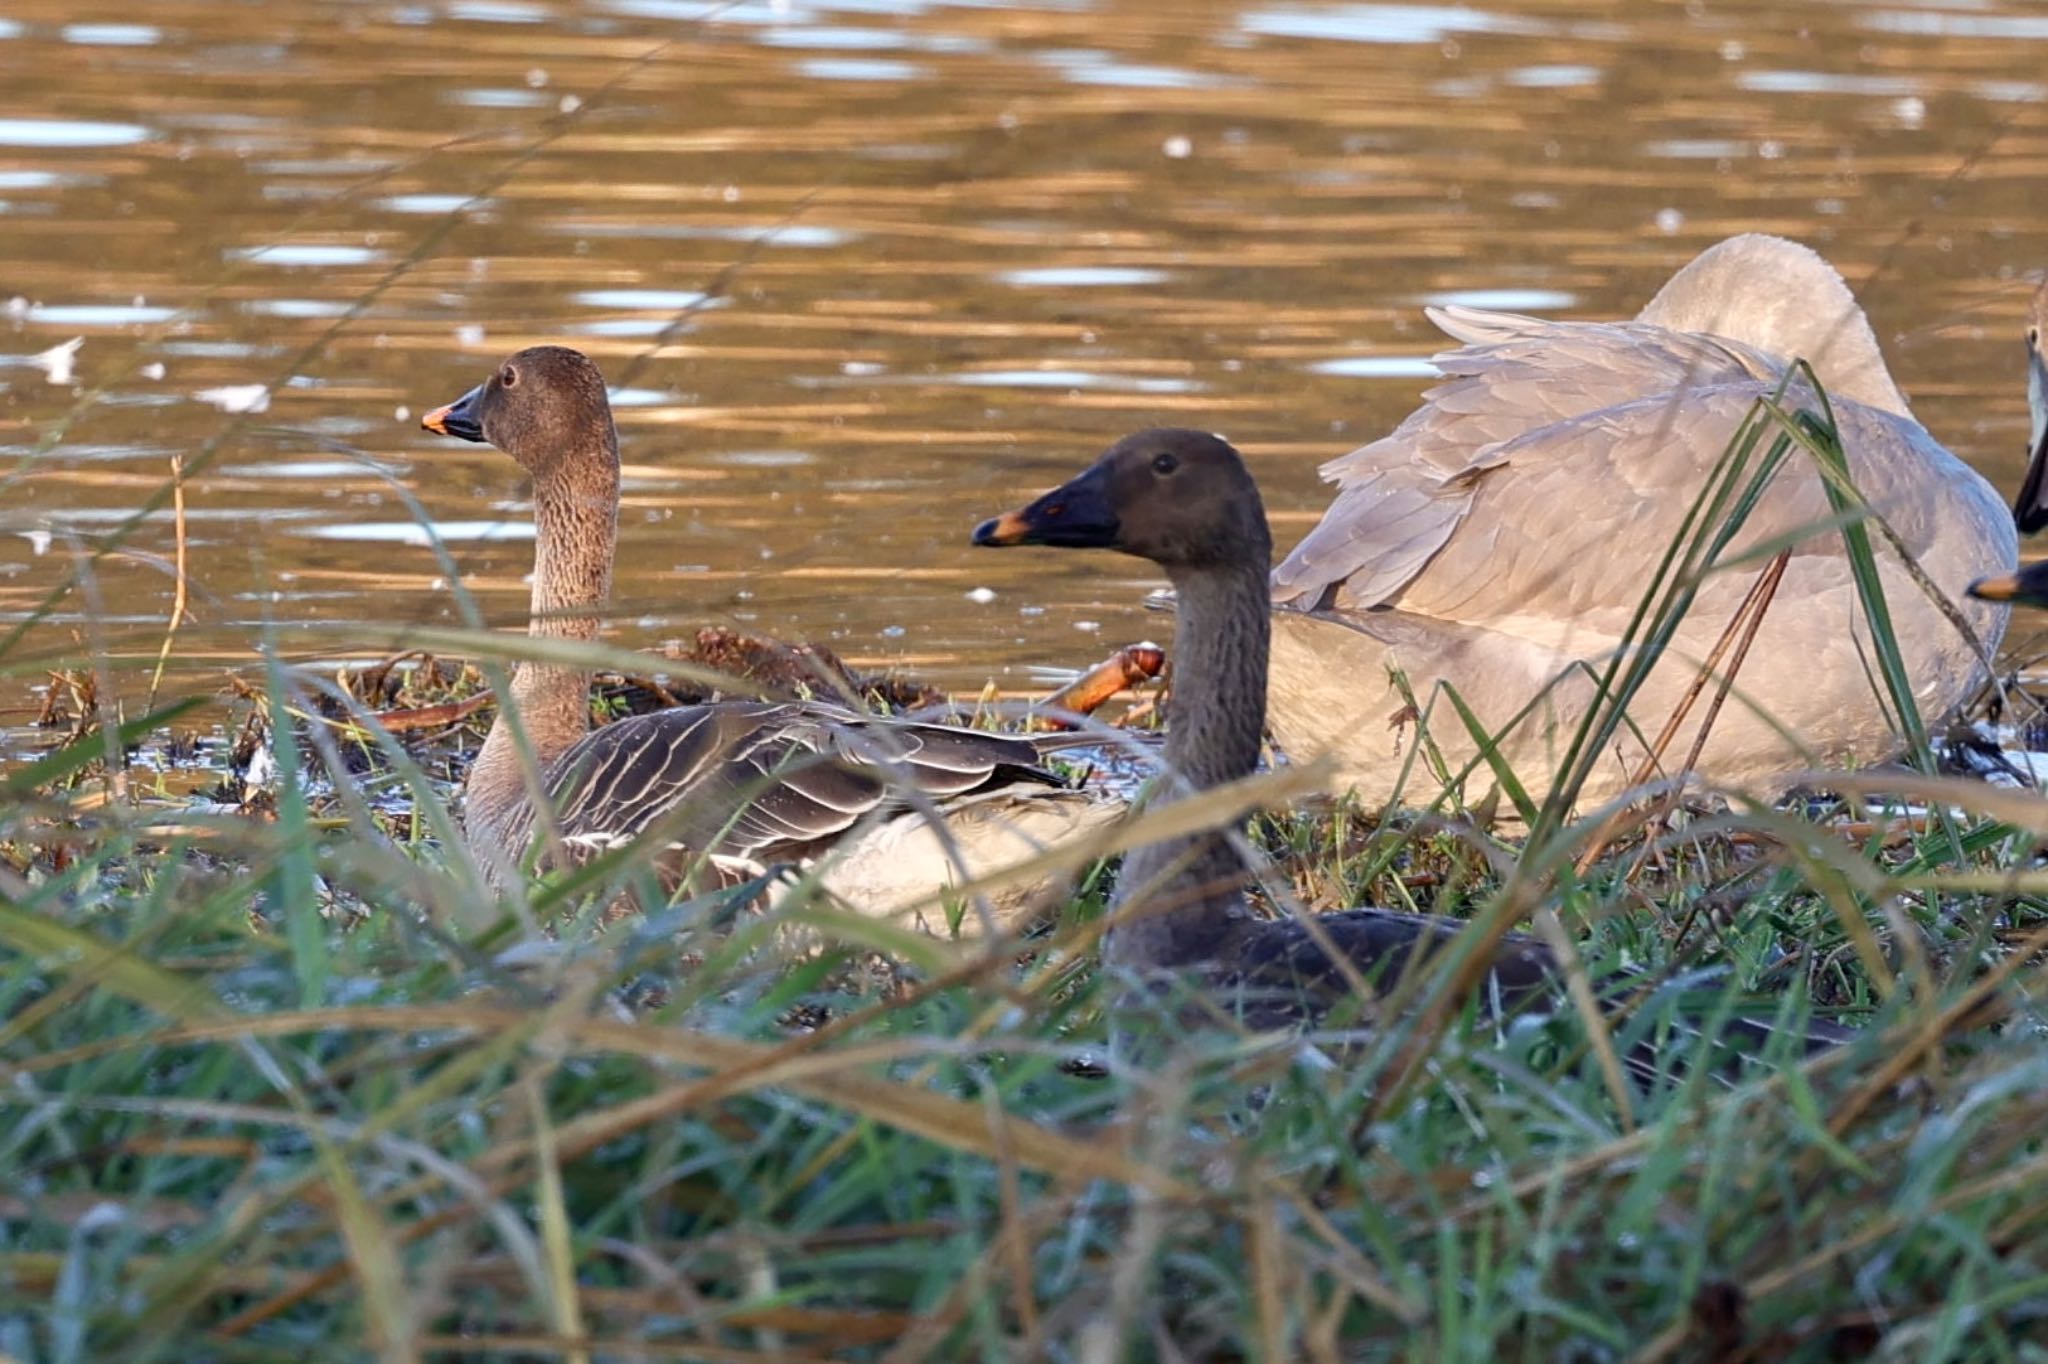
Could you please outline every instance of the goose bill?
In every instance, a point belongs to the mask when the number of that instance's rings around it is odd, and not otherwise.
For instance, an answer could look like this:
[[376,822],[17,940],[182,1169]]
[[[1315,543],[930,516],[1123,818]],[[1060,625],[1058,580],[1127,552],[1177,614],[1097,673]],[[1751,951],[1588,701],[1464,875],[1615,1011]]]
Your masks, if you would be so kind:
[[478,416],[484,388],[479,384],[454,402],[427,412],[421,419],[422,428],[441,434],[481,443],[486,439]]
[[1970,596],[1978,599],[1996,602],[2025,602],[2029,604],[2044,604],[2038,593],[2030,593],[2023,575],[2015,573],[1981,578],[1969,584],[1967,591]]
[[982,523],[972,535],[975,545],[998,547],[1022,545],[1087,548],[1107,548],[1116,546],[1119,524],[1108,497],[1107,478],[1100,468],[1093,468],[1020,509],[1010,511]]

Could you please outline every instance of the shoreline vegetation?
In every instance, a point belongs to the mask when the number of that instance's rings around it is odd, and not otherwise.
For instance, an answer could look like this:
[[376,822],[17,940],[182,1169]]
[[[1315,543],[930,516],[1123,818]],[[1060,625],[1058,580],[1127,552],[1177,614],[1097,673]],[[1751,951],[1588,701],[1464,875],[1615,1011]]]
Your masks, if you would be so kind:
[[[537,644],[470,630],[406,643],[480,663],[318,676],[269,661],[241,700],[275,770],[248,809],[159,795],[127,749],[185,718],[176,701],[117,726],[85,718],[64,744],[0,776],[0,1150],[11,1173],[0,1201],[0,1352],[16,1358],[750,1359],[1073,1358],[2030,1359],[2048,1328],[2047,1064],[2038,1009],[2048,808],[2034,793],[1906,770],[1821,776],[1781,803],[1710,792],[1571,813],[1570,796],[1503,768],[1467,778],[1494,801],[1392,813],[1298,803],[1318,774],[1287,765],[1053,855],[1085,864],[1180,821],[1224,822],[1254,808],[1272,913],[1366,903],[1471,917],[1473,939],[1546,924],[1590,974],[1627,964],[1658,984],[1620,1025],[1588,1009],[1488,1020],[1469,995],[1475,952],[1447,951],[1387,988],[1378,1026],[1299,1039],[1163,1021],[1156,1068],[1121,1068],[1103,1050],[1109,982],[1094,966],[1106,870],[1045,935],[986,947],[910,939],[796,894],[764,916],[739,888],[597,930],[601,906],[648,875],[631,847],[501,901],[460,851],[446,746],[372,712],[474,724],[478,690]],[[1686,1015],[1721,1020],[1760,1001],[1788,1021],[1819,1012],[1865,1033],[1813,1059],[1778,1053],[1734,1078],[1684,1070],[1619,1080],[1611,1059]],[[1764,413],[1692,544],[1673,547],[1671,587],[1706,570],[1770,465],[1831,452],[1825,422]],[[1646,593],[1645,649],[1684,598]],[[574,660],[633,676],[637,656],[592,647]],[[1419,723],[1457,724],[1456,706],[1421,697]],[[702,660],[674,660],[675,686],[715,674]]]

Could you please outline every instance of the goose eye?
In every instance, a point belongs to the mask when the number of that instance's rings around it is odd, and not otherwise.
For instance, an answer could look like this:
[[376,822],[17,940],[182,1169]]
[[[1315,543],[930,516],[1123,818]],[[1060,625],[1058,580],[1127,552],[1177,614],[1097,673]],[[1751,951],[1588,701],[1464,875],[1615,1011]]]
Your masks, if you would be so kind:
[[2038,348],[2040,341],[2040,327],[2029,327],[2026,333],[2026,340],[2029,347]]
[[504,388],[510,388],[516,386],[518,379],[518,371],[513,367],[508,365],[502,369],[499,378],[500,385]]
[[1179,466],[1179,462],[1176,456],[1170,453],[1161,453],[1152,460],[1152,467],[1155,472],[1161,475],[1169,475],[1175,472]]

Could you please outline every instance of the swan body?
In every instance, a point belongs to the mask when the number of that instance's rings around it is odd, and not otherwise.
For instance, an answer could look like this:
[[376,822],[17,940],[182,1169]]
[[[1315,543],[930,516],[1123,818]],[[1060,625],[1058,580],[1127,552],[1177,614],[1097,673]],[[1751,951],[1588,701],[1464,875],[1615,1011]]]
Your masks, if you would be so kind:
[[[1322,520],[1271,574],[1275,613],[1269,713],[1275,738],[1291,756],[1333,755],[1339,784],[1375,804],[1393,799],[1407,770],[1406,799],[1430,799],[1425,766],[1408,762],[1419,734],[1391,675],[1403,673],[1421,705],[1451,686],[1493,734],[1534,701],[1535,709],[1501,744],[1510,765],[1538,798],[1595,691],[1585,669],[1613,658],[1647,587],[1717,462],[1756,403],[1784,384],[1796,358],[1807,358],[1828,394],[1853,481],[1927,577],[1944,591],[2017,562],[2013,522],[1990,484],[1928,436],[1889,376],[1871,328],[1840,276],[1812,250],[1779,238],[1746,234],[1715,245],[1675,274],[1632,322],[1555,322],[1459,307],[1429,309],[1429,317],[1459,345],[1434,359],[1445,377],[1393,433],[1323,467],[1338,491]],[[1869,764],[1898,750],[1848,561],[1823,483],[1810,457],[1794,449],[1728,554],[1791,540],[1786,571],[1696,765],[1713,782],[1769,787],[1780,774],[1815,765]],[[1951,601],[1969,634],[1923,591],[1899,558],[1874,534],[1887,602],[1918,709],[1932,723],[1982,687],[2005,614],[1970,601]],[[1760,562],[1710,576],[1630,711],[1632,723],[1580,793],[1596,802],[1627,786],[1751,587]],[[1436,704],[1429,736],[1455,769],[1480,751],[1452,709]],[[1664,761],[1683,755],[1705,707],[1698,707]],[[1813,404],[1814,394],[1793,379],[1786,405]]]

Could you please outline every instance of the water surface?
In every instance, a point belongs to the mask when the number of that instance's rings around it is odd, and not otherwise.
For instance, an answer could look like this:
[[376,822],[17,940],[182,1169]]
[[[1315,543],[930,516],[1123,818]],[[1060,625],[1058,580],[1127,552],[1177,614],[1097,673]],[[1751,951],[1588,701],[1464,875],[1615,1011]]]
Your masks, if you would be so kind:
[[2024,3],[1579,5],[1527,0],[1452,6],[1265,0],[1168,6],[1112,0],[998,6],[917,0],[692,5],[666,0],[211,4],[16,0],[0,30],[10,96],[0,154],[0,625],[23,620],[92,553],[117,544],[13,656],[93,648],[153,660],[172,598],[172,514],[161,498],[173,456],[184,456],[193,617],[180,648],[189,679],[247,664],[266,630],[295,658],[371,654],[407,622],[452,620],[455,605],[414,499],[494,618],[518,618],[531,551],[524,488],[502,456],[419,431],[417,414],[463,392],[513,347],[554,340],[589,350],[618,385],[627,474],[617,638],[642,645],[712,622],[828,641],[857,663],[902,665],[957,688],[1025,687],[1028,663],[1081,661],[1163,627],[1136,607],[1149,572],[1113,555],[993,554],[966,546],[974,522],[1067,474],[1124,431],[1161,422],[1223,430],[1253,457],[1283,544],[1321,512],[1316,465],[1387,429],[1428,385],[1426,302],[1455,301],[1579,318],[1631,313],[1673,267],[1721,235],[1754,228],[1801,236],[1834,258],[1864,296],[1901,382],[1932,431],[2006,489],[2017,482],[2026,428],[2018,336],[2028,274],[2047,262],[2048,22]]

